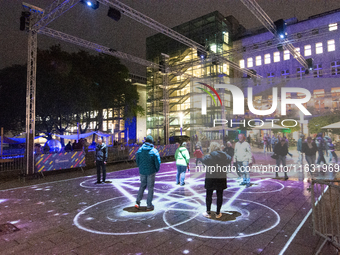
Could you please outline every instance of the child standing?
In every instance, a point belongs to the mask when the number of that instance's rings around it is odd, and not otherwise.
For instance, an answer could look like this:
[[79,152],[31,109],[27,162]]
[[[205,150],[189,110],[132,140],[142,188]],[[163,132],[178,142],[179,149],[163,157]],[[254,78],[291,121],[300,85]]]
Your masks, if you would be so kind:
[[196,149],[194,153],[194,157],[196,157],[196,167],[197,165],[198,161],[199,163],[199,158],[200,160],[203,156],[203,154],[199,146],[196,146]]

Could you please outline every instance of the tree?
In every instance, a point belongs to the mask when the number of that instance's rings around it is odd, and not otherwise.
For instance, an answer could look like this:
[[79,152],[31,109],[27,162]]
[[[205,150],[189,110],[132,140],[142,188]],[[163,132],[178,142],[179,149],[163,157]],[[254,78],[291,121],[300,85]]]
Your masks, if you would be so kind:
[[334,112],[331,114],[327,114],[329,115],[315,117],[309,120],[308,124],[309,132],[312,134],[317,134],[317,133],[329,131],[333,133],[334,134],[339,134],[340,129],[331,129],[333,130],[322,129],[322,127],[326,126],[333,123],[340,121],[340,116],[338,112]]

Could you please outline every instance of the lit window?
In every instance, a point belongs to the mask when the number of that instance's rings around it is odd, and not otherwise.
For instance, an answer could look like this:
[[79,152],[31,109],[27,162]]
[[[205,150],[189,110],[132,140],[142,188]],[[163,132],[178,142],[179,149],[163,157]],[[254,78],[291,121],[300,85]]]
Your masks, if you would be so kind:
[[247,61],[247,66],[248,68],[253,67],[253,58],[248,58]]
[[328,40],[327,42],[327,46],[328,52],[335,51],[335,40],[334,39],[332,40]]
[[316,43],[316,54],[319,54],[323,53],[323,49],[322,42],[318,42],[320,43]]
[[274,59],[273,57],[274,61],[275,62],[280,62],[280,52],[274,52]]
[[211,46],[210,44],[210,50],[215,53],[217,52],[217,48],[216,44],[212,44]]
[[337,23],[333,23],[329,24],[329,31],[332,31],[337,30]]
[[310,56],[311,54],[311,45],[305,45],[304,48],[304,55],[306,56]]
[[296,57],[300,56],[300,48],[296,47],[298,48],[295,48],[295,54],[294,58],[298,58]]
[[313,90],[314,99],[315,98],[320,97],[324,97],[325,93],[324,89],[316,89],[318,90]]
[[270,54],[265,54],[264,57],[265,58],[264,61],[265,64],[270,64],[271,63],[271,59]]
[[256,56],[256,66],[258,66],[262,65],[262,60],[261,56]]
[[284,53],[284,57],[283,55],[284,59],[285,60],[289,60],[290,58],[290,54],[289,50],[285,50]]
[[243,59],[239,61],[239,64],[240,68],[245,68],[245,63],[244,59]]
[[223,37],[224,43],[228,44],[229,42],[229,33],[227,32],[223,32],[224,36]]

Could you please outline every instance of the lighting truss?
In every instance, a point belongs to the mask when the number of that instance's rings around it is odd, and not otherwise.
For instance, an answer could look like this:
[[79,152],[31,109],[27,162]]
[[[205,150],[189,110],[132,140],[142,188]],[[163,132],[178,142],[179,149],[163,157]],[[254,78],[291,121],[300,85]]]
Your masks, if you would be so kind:
[[255,0],[240,0],[254,15],[268,30],[270,32],[274,35],[278,42],[278,43],[282,45],[284,49],[289,51],[293,57],[295,57],[298,62],[304,67],[307,69],[308,65],[305,59],[300,53],[296,51],[295,47],[292,45],[288,39],[281,39],[278,34],[275,26],[273,21],[270,18],[264,11],[257,3]]

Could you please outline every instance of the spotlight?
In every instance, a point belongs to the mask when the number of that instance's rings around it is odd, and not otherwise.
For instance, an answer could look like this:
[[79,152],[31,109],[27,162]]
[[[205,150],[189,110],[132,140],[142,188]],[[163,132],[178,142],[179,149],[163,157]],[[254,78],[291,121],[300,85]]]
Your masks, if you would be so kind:
[[121,17],[121,12],[118,10],[114,8],[112,8],[110,7],[108,11],[108,12],[107,16],[111,18],[116,21],[119,21]]
[[93,9],[98,9],[99,7],[99,3],[98,1],[88,0],[82,0],[79,2]]

